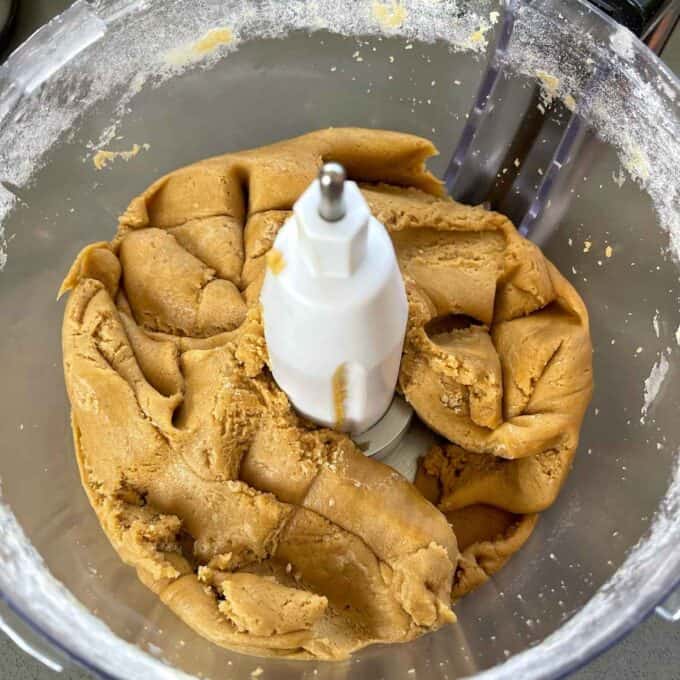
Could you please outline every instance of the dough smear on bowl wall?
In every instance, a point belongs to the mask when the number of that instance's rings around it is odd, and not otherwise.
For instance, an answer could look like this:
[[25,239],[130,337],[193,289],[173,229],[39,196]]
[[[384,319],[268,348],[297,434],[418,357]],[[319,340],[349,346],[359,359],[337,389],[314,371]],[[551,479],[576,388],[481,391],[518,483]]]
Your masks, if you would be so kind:
[[[219,645],[253,654],[339,660],[370,643],[404,642],[456,620],[450,603],[489,578],[529,537],[539,514],[553,503],[569,471],[592,388],[591,348],[587,313],[579,295],[537,248],[519,235],[504,215],[452,202],[424,163],[436,151],[428,140],[400,133],[349,128],[323,130],[267,147],[210,158],[162,177],[128,205],[112,242],[97,242],[80,252],[61,289],[70,292],[63,325],[64,370],[71,405],[74,442],[84,488],[112,545],[152,591],[193,629]],[[409,314],[398,389],[440,441],[422,457],[414,485],[386,465],[366,457],[347,435],[315,426],[298,416],[268,370],[259,296],[272,243],[295,203],[326,161],[339,161],[359,184],[373,214],[390,232],[407,290]]]

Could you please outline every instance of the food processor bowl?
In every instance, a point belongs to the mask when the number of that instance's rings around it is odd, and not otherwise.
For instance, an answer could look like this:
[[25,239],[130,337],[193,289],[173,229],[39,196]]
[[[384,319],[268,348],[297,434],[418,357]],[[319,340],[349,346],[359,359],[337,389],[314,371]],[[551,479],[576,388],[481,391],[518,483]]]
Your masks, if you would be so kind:
[[588,141],[586,171],[572,174],[560,194],[572,200],[559,226],[542,240],[545,252],[582,294],[590,311],[594,349],[595,396],[586,419],[574,468],[556,503],[542,515],[533,536],[495,577],[455,605],[459,622],[404,645],[370,647],[345,662],[332,664],[254,658],[216,647],[193,633],[138,581],[110,547],[82,491],[74,455],[61,365],[59,285],[76,253],[87,243],[110,238],[128,201],[164,172],[207,156],[263,144],[327,126],[353,125],[406,131],[431,138],[442,152],[431,168],[442,176],[464,127],[506,7],[488,0],[412,0],[379,2],[347,0],[164,1],[81,0],[22,45],[0,69],[0,363],[0,430],[2,434],[0,532],[2,626],[15,640],[55,669],[74,661],[112,678],[246,677],[260,668],[264,678],[457,678],[555,678],[586,662],[632,628],[669,594],[680,578],[680,407],[679,156],[678,81],[631,33],[581,0],[541,0],[513,3],[516,18],[505,56],[510,96],[541,83],[545,119],[562,126],[572,106],[596,134]]

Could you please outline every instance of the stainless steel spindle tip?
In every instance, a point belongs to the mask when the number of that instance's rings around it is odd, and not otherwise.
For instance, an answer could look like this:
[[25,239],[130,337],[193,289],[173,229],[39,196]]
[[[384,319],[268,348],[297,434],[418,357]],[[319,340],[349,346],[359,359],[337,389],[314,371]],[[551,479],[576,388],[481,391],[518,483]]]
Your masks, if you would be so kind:
[[324,220],[332,222],[340,220],[344,217],[346,212],[344,196],[344,183],[346,179],[346,173],[344,167],[338,163],[332,162],[323,164],[319,174],[319,179],[321,195],[321,201],[319,207],[319,214]]

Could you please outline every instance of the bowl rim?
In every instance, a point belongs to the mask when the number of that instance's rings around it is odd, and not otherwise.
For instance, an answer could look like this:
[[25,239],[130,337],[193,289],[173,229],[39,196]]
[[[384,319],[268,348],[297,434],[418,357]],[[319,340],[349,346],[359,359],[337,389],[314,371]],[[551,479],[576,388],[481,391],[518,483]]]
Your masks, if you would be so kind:
[[[649,615],[658,604],[680,585],[680,514],[677,509],[680,504],[680,461],[676,453],[675,474],[651,528],[631,550],[623,564],[610,580],[602,586],[582,609],[542,642],[475,676],[481,680],[499,680],[518,676],[537,679],[561,677],[584,665],[615,644]],[[102,642],[103,631],[110,637],[111,649],[125,650],[125,654],[149,679],[190,678],[184,672],[170,667],[133,644],[122,640],[74,598],[52,575],[24,534],[10,509],[3,502],[0,494],[0,535],[5,536],[8,531],[14,532],[17,543],[11,557],[15,561],[11,574],[26,566],[40,575],[40,582],[68,600],[68,607],[82,617],[85,635],[90,627],[94,634],[83,644],[77,644],[76,637],[70,632],[60,634],[55,626],[42,623],[31,599],[13,590],[4,575],[0,573],[0,598],[38,637],[72,661],[102,677],[122,680],[130,676],[130,669],[121,669],[121,658],[116,656],[87,655],[94,645]],[[74,5],[25,41],[17,50],[30,54],[32,45],[49,43],[51,26],[69,21],[75,7],[79,12],[95,10],[84,0],[78,0]],[[640,583],[634,578],[646,544],[656,537],[665,538],[661,559],[656,559],[653,571],[646,564],[645,581]],[[680,79],[638,39],[634,38],[636,52],[657,72],[666,75],[680,93]],[[613,29],[619,29],[618,24],[594,6],[583,0],[565,0],[585,9]],[[609,590],[630,588],[625,604],[619,603],[615,616],[611,616],[613,605],[607,602]],[[573,645],[577,637],[579,646]]]

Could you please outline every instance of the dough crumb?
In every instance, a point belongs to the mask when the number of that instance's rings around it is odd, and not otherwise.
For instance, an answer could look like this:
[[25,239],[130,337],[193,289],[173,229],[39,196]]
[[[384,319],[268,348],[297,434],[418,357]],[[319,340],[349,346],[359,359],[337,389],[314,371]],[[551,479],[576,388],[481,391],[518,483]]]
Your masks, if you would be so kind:
[[345,418],[345,401],[347,396],[346,373],[345,365],[341,364],[336,369],[333,375],[332,380],[334,407],[334,413],[336,428],[340,428],[344,422]]
[[389,2],[374,2],[372,8],[372,15],[383,29],[395,29],[401,26],[407,18],[407,10],[401,3],[396,0],[392,0]]
[[482,18],[481,19],[478,28],[469,35],[465,41],[465,47],[472,50],[479,52],[487,48],[488,44],[488,40],[486,34],[491,30],[493,25],[497,22],[499,16],[497,12],[491,12],[489,15],[489,22]]
[[215,52],[221,47],[229,45],[234,42],[234,35],[231,28],[224,26],[211,29],[201,38],[195,42],[185,46],[170,50],[165,57],[165,61],[168,65],[178,67],[185,66],[201,59]]
[[564,103],[567,108],[572,112],[576,110],[576,108],[577,104],[575,98],[571,95],[569,94],[564,97]]
[[204,37],[198,40],[193,47],[193,51],[198,54],[206,54],[211,52],[223,45],[229,44],[233,39],[233,33],[231,29],[227,27],[220,28],[214,28],[207,32]]
[[605,254],[606,258],[611,258],[613,254],[613,250],[612,246],[608,245],[605,249]]
[[135,143],[130,150],[114,151],[103,149],[99,150],[93,157],[93,163],[96,169],[100,170],[104,168],[109,164],[118,159],[126,160],[126,162],[137,156],[141,150],[149,150],[151,145],[147,143],[139,144]]
[[583,253],[589,253],[592,247],[592,242],[587,240],[585,241],[584,242]]
[[273,247],[265,256],[267,267],[275,276],[279,274],[286,268],[286,263],[282,253]]
[[535,73],[541,82],[551,99],[557,94],[560,82],[559,78],[543,70],[539,69]]
[[543,114],[558,94],[560,84],[560,80],[554,75],[538,68],[535,73],[541,84],[541,94],[540,92],[541,103],[539,109],[543,108]]
[[624,149],[623,160],[623,165],[633,179],[638,181],[643,184],[649,179],[650,173],[650,165],[648,157],[642,148],[636,144],[631,144],[628,148]]

